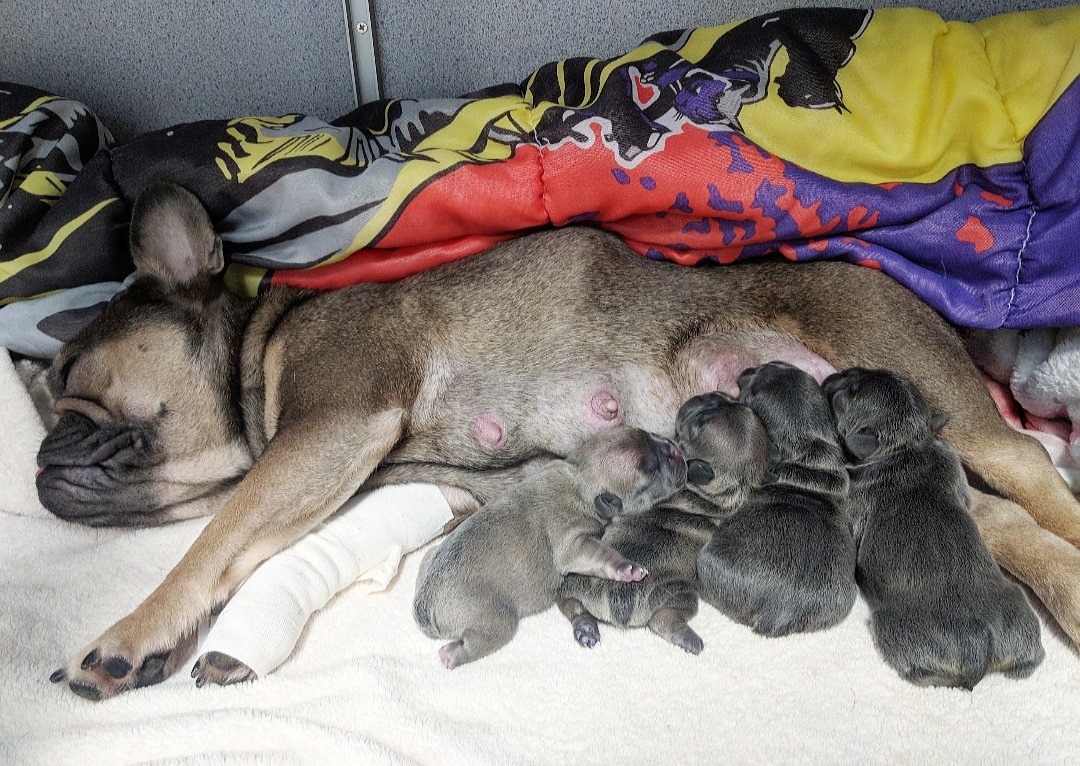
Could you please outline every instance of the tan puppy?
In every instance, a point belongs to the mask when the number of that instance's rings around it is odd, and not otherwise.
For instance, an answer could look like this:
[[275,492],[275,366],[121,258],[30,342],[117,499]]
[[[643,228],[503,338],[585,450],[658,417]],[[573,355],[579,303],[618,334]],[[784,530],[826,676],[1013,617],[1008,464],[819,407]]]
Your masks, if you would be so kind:
[[511,641],[521,617],[541,612],[556,603],[556,591],[564,575],[577,573],[624,582],[642,581],[648,572],[600,539],[608,520],[643,513],[679,490],[686,479],[686,466],[674,443],[625,426],[593,436],[578,450],[513,487],[463,522],[439,547],[428,552],[420,566],[413,612],[419,627],[431,638],[454,639],[438,652],[445,666],[451,669],[489,654]]
[[[739,372],[772,359],[790,359],[812,368],[866,366],[894,369],[915,381],[934,408],[954,414],[942,433],[972,471],[1018,505],[1002,506],[986,523],[1002,529],[1020,506],[1048,531],[1080,543],[1080,508],[1037,443],[1009,429],[1001,420],[955,333],[917,297],[880,272],[837,262],[745,264],[719,268],[690,268],[650,261],[632,252],[618,238],[583,226],[540,232],[393,284],[365,284],[318,295],[275,287],[254,303],[224,289],[222,249],[205,211],[191,193],[160,184],[145,191],[135,203],[130,240],[139,278],[57,356],[51,374],[60,419],[40,450],[39,494],[45,506],[64,518],[91,524],[151,524],[217,512],[186,555],[140,606],[69,658],[52,678],[95,700],[165,678],[184,658],[198,625],[261,561],[298,538],[352,496],[380,463],[424,463],[483,469],[507,467],[539,455],[565,456],[597,432],[620,422],[669,436],[680,404],[700,392],[735,390]],[[1080,582],[1056,582],[1055,615],[1074,639],[1080,639],[1080,599],[1059,597],[1080,592]],[[1028,547],[1012,554],[1014,571],[1035,572],[1040,550]]]

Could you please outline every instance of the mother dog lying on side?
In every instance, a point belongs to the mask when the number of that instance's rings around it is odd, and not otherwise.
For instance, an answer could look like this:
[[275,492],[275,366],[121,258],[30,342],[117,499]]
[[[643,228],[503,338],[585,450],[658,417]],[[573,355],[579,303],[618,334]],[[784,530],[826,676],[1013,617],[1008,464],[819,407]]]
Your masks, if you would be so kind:
[[939,316],[900,285],[877,271],[836,262],[751,264],[702,269],[655,263],[633,253],[615,237],[585,227],[554,230],[512,240],[485,253],[390,284],[365,284],[322,295],[277,288],[253,303],[224,289],[222,247],[201,204],[182,188],[162,184],[144,191],[134,207],[130,247],[140,278],[61,351],[52,370],[60,421],[41,446],[38,485],[42,502],[60,517],[89,524],[154,524],[217,512],[185,556],[145,601],[52,675],[82,696],[98,699],[165,678],[185,657],[199,622],[223,602],[260,562],[295,540],[341,505],[381,462],[411,462],[477,468],[505,467],[548,453],[565,455],[598,430],[625,423],[670,436],[680,403],[705,391],[735,392],[740,371],[775,358],[794,362],[821,379],[835,368],[860,366],[892,369],[915,380],[933,408],[952,414],[942,436],[958,450],[968,468],[1012,502],[981,496],[990,506],[979,522],[999,562],[1033,587],[1075,641],[1080,639],[1080,582],[1070,577],[1073,549],[1045,531],[1080,544],[1080,508],[1038,444],[1004,425],[957,337]]

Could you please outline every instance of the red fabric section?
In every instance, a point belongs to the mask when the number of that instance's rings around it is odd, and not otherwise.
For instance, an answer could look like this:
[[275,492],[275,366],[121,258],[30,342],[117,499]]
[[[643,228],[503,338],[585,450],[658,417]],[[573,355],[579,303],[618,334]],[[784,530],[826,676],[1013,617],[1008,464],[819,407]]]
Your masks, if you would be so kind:
[[489,164],[463,164],[427,184],[409,201],[376,246],[357,251],[338,263],[307,270],[278,270],[272,275],[271,283],[309,289],[333,289],[361,282],[385,282],[394,281],[441,264],[481,252],[523,230],[546,224],[548,219],[543,200],[540,152],[536,146],[518,146],[512,159]]
[[324,290],[349,286],[361,282],[392,282],[441,264],[479,253],[513,236],[512,234],[467,236],[455,240],[389,250],[371,248],[358,251],[337,263],[313,269],[299,270],[279,270],[273,273],[272,283],[305,289]]

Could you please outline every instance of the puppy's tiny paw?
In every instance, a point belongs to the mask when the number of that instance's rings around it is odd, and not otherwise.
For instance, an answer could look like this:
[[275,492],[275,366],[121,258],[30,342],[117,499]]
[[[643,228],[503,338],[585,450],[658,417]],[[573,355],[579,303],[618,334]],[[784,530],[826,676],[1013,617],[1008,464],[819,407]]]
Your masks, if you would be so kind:
[[208,683],[224,686],[244,682],[257,680],[257,674],[242,662],[221,652],[212,651],[203,654],[197,661],[191,671],[191,677],[195,679],[197,687],[201,688]]
[[463,661],[462,655],[464,651],[463,641],[460,640],[448,643],[441,647],[438,653],[440,660],[446,669],[451,670],[459,666]]
[[703,641],[697,633],[689,627],[674,632],[671,637],[671,642],[688,653],[694,655],[699,655],[702,651],[704,647]]
[[648,574],[647,570],[643,567],[637,564],[630,562],[625,562],[616,568],[617,580],[623,582],[637,582],[643,580]]
[[582,646],[586,648],[593,648],[600,640],[600,634],[597,620],[591,614],[583,614],[576,616],[572,622],[574,636],[577,642]]

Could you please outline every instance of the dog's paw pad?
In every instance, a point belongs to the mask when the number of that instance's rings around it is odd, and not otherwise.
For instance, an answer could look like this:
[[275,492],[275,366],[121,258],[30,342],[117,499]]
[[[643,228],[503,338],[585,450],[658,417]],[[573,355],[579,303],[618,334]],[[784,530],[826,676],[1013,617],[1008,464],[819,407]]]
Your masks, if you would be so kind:
[[198,659],[192,670],[191,675],[196,681],[196,686],[200,688],[210,683],[222,686],[257,680],[258,676],[252,669],[242,662],[224,653],[213,651],[204,654]]
[[581,615],[574,619],[572,626],[575,639],[580,645],[586,648],[593,648],[600,640],[600,635],[598,623],[591,615]]

